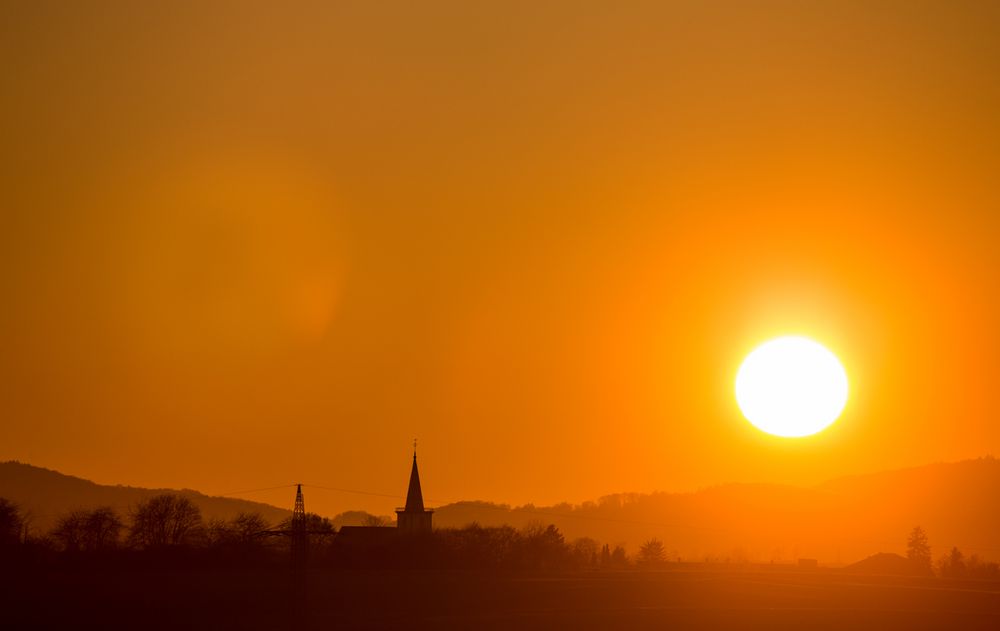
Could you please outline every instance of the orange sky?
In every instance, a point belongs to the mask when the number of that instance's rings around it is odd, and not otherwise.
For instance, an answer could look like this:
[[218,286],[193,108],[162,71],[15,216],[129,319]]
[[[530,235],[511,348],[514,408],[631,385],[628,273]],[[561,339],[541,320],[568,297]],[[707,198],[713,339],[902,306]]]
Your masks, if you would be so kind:
[[[548,503],[586,500],[615,491],[683,490],[726,481],[812,482],[833,476],[1000,452],[996,405],[1000,263],[1000,82],[1000,7],[982,2],[574,2],[369,2],[263,3],[5,2],[0,10],[3,223],[0,232],[0,459],[18,459],[107,483],[196,488],[211,494],[302,481],[381,493],[404,493],[411,438],[419,437],[425,498]],[[839,354],[848,369],[853,394],[842,419],[818,436],[793,441],[765,436],[741,419],[731,390],[738,363],[757,343],[784,332],[811,335]],[[309,507],[329,514],[352,507],[388,512],[394,499],[315,492]],[[289,506],[288,492],[249,496]]]

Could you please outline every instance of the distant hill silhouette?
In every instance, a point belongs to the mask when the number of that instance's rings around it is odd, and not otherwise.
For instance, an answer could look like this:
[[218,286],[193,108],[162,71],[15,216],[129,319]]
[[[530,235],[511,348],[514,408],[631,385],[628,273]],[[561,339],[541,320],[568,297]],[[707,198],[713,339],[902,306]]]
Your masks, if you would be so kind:
[[41,532],[47,531],[62,514],[74,509],[106,505],[111,506],[124,516],[130,508],[147,498],[160,493],[175,492],[191,499],[201,510],[205,518],[230,518],[240,512],[260,512],[272,525],[292,515],[291,511],[262,503],[233,498],[207,496],[194,490],[152,489],[115,485],[100,485],[90,481],[43,468],[17,462],[2,462],[0,466],[0,496],[16,501],[30,516],[32,529]]
[[[208,496],[190,489],[153,489],[116,485],[102,485],[77,477],[15,461],[0,463],[0,496],[13,500],[29,515],[34,532],[44,533],[49,530],[60,516],[74,509],[101,506],[111,506],[125,517],[130,508],[146,498],[162,493],[178,493],[189,498],[200,508],[205,519],[219,518],[228,519],[241,512],[259,512],[272,526],[291,516],[291,510],[264,503],[229,497]],[[364,511],[347,511],[331,518],[334,527],[363,525],[373,516]],[[289,488],[289,504],[291,504],[294,489]]]
[[[570,539],[587,536],[612,545],[624,544],[632,554],[642,542],[656,536],[675,559],[731,561],[786,562],[805,557],[819,559],[821,563],[845,565],[866,558],[878,551],[904,552],[908,533],[917,524],[928,533],[935,560],[953,546],[986,559],[1000,559],[1000,460],[990,457],[947,464],[938,464],[835,479],[814,487],[762,484],[729,484],[687,493],[616,494],[579,505],[527,506],[516,507],[479,501],[465,501],[435,507],[435,527],[460,527],[475,521],[484,526],[509,524],[519,528],[534,522],[553,523]],[[165,491],[121,486],[105,486],[30,465],[10,462],[0,464],[0,496],[15,500],[31,512],[37,529],[44,532],[59,515],[73,508],[106,504],[123,512],[145,497]],[[230,517],[239,511],[259,511],[274,524],[291,514],[288,510],[246,500],[206,496],[195,491],[183,490],[202,510],[206,517]],[[363,524],[369,513],[350,510],[333,518],[334,526]]]
[[624,543],[633,553],[641,542],[656,536],[664,542],[667,549],[687,560],[714,559],[718,560],[789,561],[802,557],[817,558],[825,564],[848,564],[882,549],[904,553],[908,531],[920,524],[929,535],[935,559],[953,546],[988,559],[1000,559],[1000,461],[992,457],[954,463],[932,465],[835,479],[814,487],[760,484],[730,484],[687,493],[617,494],[579,505],[533,506],[512,507],[482,502],[461,502],[436,508],[435,521],[439,527],[458,526],[474,521],[486,526],[505,523],[520,526],[536,520],[555,523],[569,539],[586,535],[611,544]]

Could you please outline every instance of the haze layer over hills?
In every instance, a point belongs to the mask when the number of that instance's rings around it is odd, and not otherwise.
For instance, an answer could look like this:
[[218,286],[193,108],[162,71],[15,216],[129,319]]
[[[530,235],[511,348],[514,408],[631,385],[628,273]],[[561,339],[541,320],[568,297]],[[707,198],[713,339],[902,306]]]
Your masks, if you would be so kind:
[[[841,478],[813,487],[761,484],[731,484],[685,493],[635,493],[610,495],[581,505],[514,506],[478,501],[459,502],[436,507],[436,527],[462,526],[474,521],[484,526],[508,524],[518,527],[534,522],[555,523],[568,539],[589,536],[603,543],[623,544],[633,553],[642,542],[655,536],[663,541],[674,558],[764,562],[814,558],[828,564],[848,564],[878,551],[903,552],[909,530],[918,524],[927,531],[936,558],[953,546],[988,559],[1000,559],[1000,508],[992,499],[1000,496],[1000,460],[985,458]],[[25,464],[10,462],[0,464],[0,495],[18,502],[31,515],[34,529],[44,533],[59,515],[75,508],[109,504],[124,514],[140,500],[166,490],[104,485]],[[232,516],[241,511],[259,511],[273,524],[288,516],[293,492],[290,488],[288,508],[233,498],[207,496],[192,490],[178,491],[193,499],[207,518]],[[362,511],[349,511],[333,517],[335,525],[358,524],[368,515]]]

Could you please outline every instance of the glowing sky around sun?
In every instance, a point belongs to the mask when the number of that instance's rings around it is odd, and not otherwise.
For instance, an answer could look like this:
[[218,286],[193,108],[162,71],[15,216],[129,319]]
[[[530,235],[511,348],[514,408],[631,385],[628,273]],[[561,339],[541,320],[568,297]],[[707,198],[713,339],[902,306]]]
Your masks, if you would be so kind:
[[[996,5],[976,2],[454,3],[306,2],[293,11],[274,3],[6,2],[0,9],[3,226],[0,232],[0,455],[106,482],[220,492],[302,481],[386,493],[404,492],[412,438],[420,438],[422,476],[428,498],[547,502],[590,499],[619,490],[683,489],[735,480],[808,482],[846,473],[975,456],[1000,450],[995,408],[1000,311],[1000,194],[995,184],[1000,152],[1000,43]],[[851,402],[827,430],[791,442],[761,432],[745,421],[733,397],[733,376],[756,345],[792,330],[824,343],[850,368]],[[330,496],[316,510],[393,509],[394,499]]]

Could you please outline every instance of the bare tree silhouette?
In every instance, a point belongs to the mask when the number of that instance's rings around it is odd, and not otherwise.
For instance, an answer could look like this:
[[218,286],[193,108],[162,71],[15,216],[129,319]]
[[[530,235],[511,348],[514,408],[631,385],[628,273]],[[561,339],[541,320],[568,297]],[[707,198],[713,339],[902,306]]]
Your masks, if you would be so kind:
[[119,542],[124,523],[111,507],[101,507],[91,510],[80,510],[74,511],[60,518],[51,533],[53,537],[66,551],[84,551],[89,552],[105,550],[116,547]]
[[269,529],[270,525],[263,515],[258,512],[241,512],[230,522],[236,538],[239,543],[246,544],[254,542],[258,540],[260,533]]
[[[314,513],[306,513],[305,529],[311,533],[328,533],[332,534],[337,530],[329,518],[323,517]],[[280,530],[291,530],[292,526],[292,518],[288,517],[280,522],[276,527]]]
[[207,525],[206,529],[209,545],[238,545],[243,546],[260,544],[260,538],[262,534],[269,530],[270,526],[266,519],[259,512],[240,512],[232,519],[228,521],[220,519],[211,520]]
[[385,517],[368,514],[362,521],[362,526],[369,527],[388,527],[392,525],[391,520]]
[[0,546],[17,544],[20,540],[24,523],[17,504],[5,498],[0,498]]
[[598,563],[598,556],[599,544],[595,539],[588,537],[583,537],[574,540],[570,545],[570,551],[577,566],[596,566]]
[[139,504],[131,514],[132,522],[128,539],[131,545],[141,548],[150,548],[190,543],[195,536],[201,533],[203,526],[200,510],[190,499],[174,494],[162,494],[153,497]]

